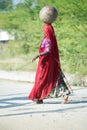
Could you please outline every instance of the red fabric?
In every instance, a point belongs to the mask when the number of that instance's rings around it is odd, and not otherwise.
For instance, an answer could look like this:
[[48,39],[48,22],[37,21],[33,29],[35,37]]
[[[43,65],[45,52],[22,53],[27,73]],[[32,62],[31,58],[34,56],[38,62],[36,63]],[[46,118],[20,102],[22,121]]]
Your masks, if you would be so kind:
[[[50,39],[52,43],[51,45],[51,49],[49,54],[45,55],[40,57],[39,60],[37,69],[36,74],[34,87],[32,89],[28,97],[29,99],[34,100],[38,99],[39,100],[46,98],[49,94],[56,83],[56,82],[58,79],[60,75],[61,70],[60,65],[59,55],[57,43],[55,35],[54,30],[51,24],[45,24],[43,28],[43,33],[44,31],[45,38]],[[41,48],[40,46],[39,53],[43,52],[43,50]]]

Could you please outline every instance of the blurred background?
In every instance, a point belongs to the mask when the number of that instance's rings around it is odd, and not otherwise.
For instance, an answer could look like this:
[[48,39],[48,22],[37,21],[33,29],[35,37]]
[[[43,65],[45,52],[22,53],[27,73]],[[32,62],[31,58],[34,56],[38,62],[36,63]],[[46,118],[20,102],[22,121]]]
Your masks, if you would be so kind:
[[31,63],[32,59],[37,53],[38,55],[38,50],[43,36],[42,32],[42,28],[43,24],[40,20],[39,17],[39,12],[43,6],[50,5],[51,5],[57,8],[58,12],[58,17],[56,21],[53,24],[55,30],[56,36],[58,43],[60,56],[61,64],[63,71],[67,73],[74,74],[78,73],[76,74],[83,76],[87,75],[87,4],[86,0],[47,0],[49,1],[41,0],[0,0],[0,70],[16,70],[31,71],[35,71],[37,66],[37,62]]

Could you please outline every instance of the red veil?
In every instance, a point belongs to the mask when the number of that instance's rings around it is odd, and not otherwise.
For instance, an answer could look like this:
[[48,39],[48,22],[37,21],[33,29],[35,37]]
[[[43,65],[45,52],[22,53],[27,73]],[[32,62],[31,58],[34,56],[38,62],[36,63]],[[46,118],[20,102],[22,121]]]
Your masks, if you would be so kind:
[[[33,100],[37,99],[40,100],[46,98],[50,93],[52,89],[55,85],[60,75],[61,70],[59,56],[58,47],[55,35],[54,30],[51,24],[45,24],[43,28],[43,32],[44,32],[46,38],[50,39],[52,44],[51,45],[51,49],[49,54],[39,57],[39,60],[37,69],[36,74],[34,87],[32,89],[28,97],[29,99]],[[42,52],[41,47],[39,50],[40,54]]]

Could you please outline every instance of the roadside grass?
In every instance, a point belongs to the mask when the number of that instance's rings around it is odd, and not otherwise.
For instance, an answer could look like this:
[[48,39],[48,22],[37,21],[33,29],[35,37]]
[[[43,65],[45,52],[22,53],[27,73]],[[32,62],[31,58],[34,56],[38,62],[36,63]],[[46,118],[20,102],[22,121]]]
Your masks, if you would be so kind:
[[15,70],[30,71],[35,71],[37,66],[37,62],[36,60],[33,64],[32,61],[33,57],[37,54],[39,54],[37,52],[33,51],[34,52],[30,52],[27,54],[20,53],[23,51],[20,52],[20,49],[15,47],[13,48],[12,49],[7,47],[8,45],[7,44],[3,45],[0,44],[1,45],[0,48],[1,46],[0,50],[3,50],[1,51],[0,51],[1,55],[0,53],[0,69],[3,70]]
[[[66,72],[71,73],[78,73],[78,75],[87,75],[87,27],[86,12],[87,10],[85,2],[79,1],[79,4],[77,4],[77,0],[71,1],[66,0],[68,1],[63,0],[65,1],[60,2],[59,0],[59,4],[55,0],[55,5],[58,7],[59,11],[59,16],[58,18],[53,24],[55,31],[56,37],[58,42],[60,57],[62,69]],[[5,44],[0,44],[0,69],[13,70],[19,70],[32,71],[36,70],[37,62],[31,63],[32,58],[38,53],[38,49],[42,40],[42,28],[43,24],[40,20],[35,10],[34,18],[29,17],[34,15],[28,13],[25,9],[22,8],[21,10],[16,10],[11,12],[5,13],[0,13],[1,21],[0,25],[3,30],[8,30],[9,32],[13,32],[15,36],[15,40],[9,42]]]
[[[87,68],[86,70],[87,62],[87,41],[86,34],[85,30],[87,26],[85,24],[84,28],[82,25],[80,25],[75,28],[74,26],[75,22],[72,26],[72,23],[70,23],[70,20],[66,20],[64,24],[60,23],[59,24],[57,20],[53,25],[55,30],[56,36],[58,42],[60,57],[62,69],[66,72],[71,73],[77,73],[80,75],[87,75]],[[26,33],[23,33],[22,31],[22,39],[18,39],[14,41],[11,41],[5,44],[0,44],[0,69],[13,70],[19,70],[32,71],[36,70],[37,62],[33,63],[31,63],[32,58],[38,53],[38,51],[42,38],[42,28],[43,24],[39,21],[33,21],[31,24],[27,25],[29,29]],[[26,34],[27,32],[27,36]],[[25,40],[26,39],[28,40]],[[16,59],[18,60],[15,60]]]

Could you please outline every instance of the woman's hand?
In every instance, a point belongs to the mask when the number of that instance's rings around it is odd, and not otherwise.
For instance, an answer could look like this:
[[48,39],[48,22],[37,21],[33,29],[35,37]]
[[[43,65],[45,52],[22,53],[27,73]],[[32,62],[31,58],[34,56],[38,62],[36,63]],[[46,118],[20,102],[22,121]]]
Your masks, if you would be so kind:
[[33,62],[40,56],[38,55],[32,59],[32,63]]

